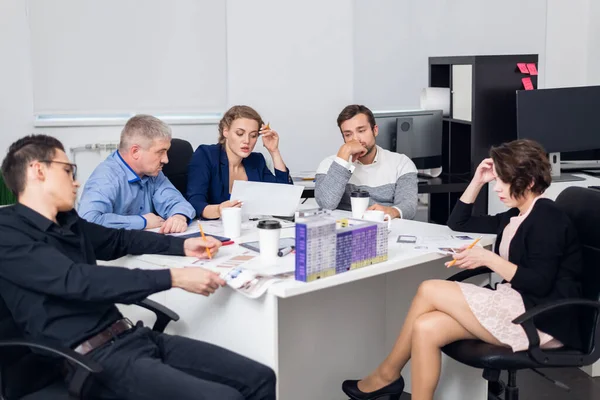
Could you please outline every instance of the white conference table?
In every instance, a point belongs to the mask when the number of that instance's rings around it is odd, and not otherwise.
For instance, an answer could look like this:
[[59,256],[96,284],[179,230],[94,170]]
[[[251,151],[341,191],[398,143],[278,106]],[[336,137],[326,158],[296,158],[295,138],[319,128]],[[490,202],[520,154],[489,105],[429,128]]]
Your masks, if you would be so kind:
[[[453,232],[445,226],[405,220],[394,220],[389,238],[389,261],[307,283],[290,280],[274,283],[261,298],[251,299],[225,286],[208,299],[175,288],[150,297],[180,314],[180,321],[169,325],[167,332],[217,344],[270,366],[276,371],[278,379],[278,398],[286,400],[327,399],[347,399],[340,388],[343,380],[360,378],[372,371],[386,356],[396,339],[418,285],[426,279],[444,279],[459,271],[445,268],[443,263],[447,258],[440,254],[424,254],[396,242],[398,234],[422,236],[448,235]],[[481,376],[482,371],[462,365],[444,356],[442,375],[435,399],[487,399],[487,383]],[[181,265],[180,257],[143,255],[125,257],[105,264],[150,269]],[[133,306],[123,306],[122,310],[130,319],[142,319],[148,326],[154,322],[151,313]],[[222,247],[218,256],[223,257],[236,251],[236,245]],[[495,239],[495,235],[483,235],[482,246],[491,246]],[[405,391],[410,392],[410,366],[402,372],[407,384]],[[256,231],[245,234],[238,242],[257,240]],[[293,237],[294,228],[282,229],[282,237]],[[294,255],[290,254],[281,261],[286,264],[294,263]]]

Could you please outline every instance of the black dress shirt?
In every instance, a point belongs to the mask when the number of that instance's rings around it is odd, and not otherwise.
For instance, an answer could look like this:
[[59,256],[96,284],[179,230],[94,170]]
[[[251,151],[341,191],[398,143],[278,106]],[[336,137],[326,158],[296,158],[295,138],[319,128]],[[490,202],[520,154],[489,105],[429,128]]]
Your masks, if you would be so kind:
[[[539,199],[534,205],[529,215],[521,224],[512,238],[509,248],[509,261],[518,266],[516,272],[510,283],[514,289],[521,294],[526,309],[561,299],[578,298],[582,296],[581,288],[582,258],[581,246],[575,229],[568,216],[549,199]],[[498,253],[504,230],[512,217],[519,215],[519,210],[514,208],[494,216],[471,216],[472,204],[464,204],[459,199],[448,221],[448,225],[451,229],[464,232],[493,233],[497,234],[495,252]],[[581,348],[577,310],[568,308],[553,311],[533,319],[536,328],[551,335],[566,345],[576,348]]]
[[103,330],[122,317],[114,303],[129,304],[143,299],[153,293],[171,288],[171,278],[169,270],[145,270],[97,266],[96,259],[111,260],[129,254],[162,254],[183,255],[183,239],[147,232],[110,229],[83,220],[73,211],[58,214],[56,224],[35,211],[21,204],[0,209],[0,294],[25,337],[49,340],[62,346],[73,347]]

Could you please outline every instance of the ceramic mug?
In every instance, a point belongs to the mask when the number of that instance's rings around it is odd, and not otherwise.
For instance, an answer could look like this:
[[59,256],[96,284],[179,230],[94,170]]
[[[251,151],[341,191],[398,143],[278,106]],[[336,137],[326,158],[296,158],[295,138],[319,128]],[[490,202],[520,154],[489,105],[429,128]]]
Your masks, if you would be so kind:
[[386,214],[382,211],[378,210],[366,210],[363,215],[362,219],[375,222],[383,222],[387,221],[388,225],[388,230],[391,229],[391,223],[392,219],[390,215]]

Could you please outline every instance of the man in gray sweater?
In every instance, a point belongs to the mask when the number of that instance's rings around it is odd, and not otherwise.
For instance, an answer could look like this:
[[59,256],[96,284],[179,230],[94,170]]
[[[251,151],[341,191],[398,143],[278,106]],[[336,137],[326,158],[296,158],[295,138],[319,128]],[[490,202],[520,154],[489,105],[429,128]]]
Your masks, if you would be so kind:
[[378,130],[373,113],[364,105],[349,105],[342,110],[337,119],[344,141],[337,154],[329,157],[322,161],[316,173],[315,198],[320,207],[327,209],[339,209],[351,210],[350,193],[357,189],[368,191],[370,196],[370,209],[380,210],[394,218],[414,219],[417,208],[417,170],[413,162],[406,155],[388,151],[376,145],[375,140]]

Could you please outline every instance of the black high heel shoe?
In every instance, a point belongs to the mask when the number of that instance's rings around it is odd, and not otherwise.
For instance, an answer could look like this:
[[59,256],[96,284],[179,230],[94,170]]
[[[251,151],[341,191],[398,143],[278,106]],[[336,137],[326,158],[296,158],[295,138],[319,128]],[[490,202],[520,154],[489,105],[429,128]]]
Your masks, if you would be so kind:
[[342,389],[344,393],[354,400],[377,400],[386,397],[390,400],[399,400],[404,388],[404,381],[402,376],[395,381],[380,389],[375,391],[366,393],[361,391],[357,386],[358,380],[347,380],[343,382]]

